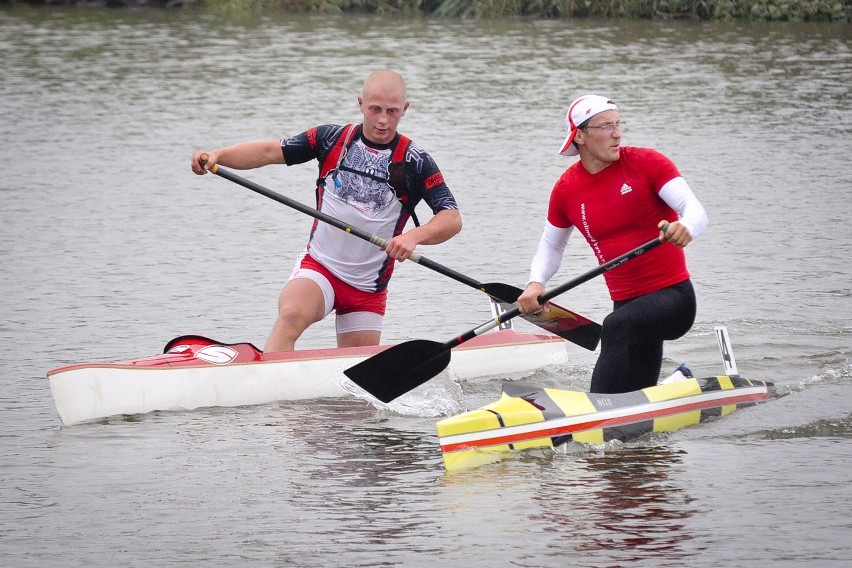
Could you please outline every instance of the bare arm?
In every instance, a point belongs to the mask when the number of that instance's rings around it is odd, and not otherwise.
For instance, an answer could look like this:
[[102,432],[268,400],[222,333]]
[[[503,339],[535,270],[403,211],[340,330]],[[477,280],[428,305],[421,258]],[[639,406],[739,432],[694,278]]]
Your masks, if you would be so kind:
[[[200,151],[193,154],[191,160],[191,167],[193,172],[202,176],[212,165],[217,164],[227,167],[243,170],[256,168],[272,164],[284,164],[284,159],[279,139],[264,141],[248,142],[214,150]],[[200,156],[205,153],[209,156],[206,165],[202,166],[199,160]]]
[[385,250],[388,255],[397,260],[401,261],[407,259],[419,244],[429,245],[442,243],[459,233],[462,227],[461,213],[455,209],[444,209],[435,214],[427,223],[412,229],[390,240]]

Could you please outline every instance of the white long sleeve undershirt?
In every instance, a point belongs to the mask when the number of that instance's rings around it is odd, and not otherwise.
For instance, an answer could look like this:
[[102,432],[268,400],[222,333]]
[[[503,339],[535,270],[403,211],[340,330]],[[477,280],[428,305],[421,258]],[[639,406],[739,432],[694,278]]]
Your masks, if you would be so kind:
[[687,228],[694,239],[703,234],[708,224],[708,218],[705,210],[688,185],[684,178],[679,176],[671,180],[663,186],[659,193],[660,197],[673,209],[678,213],[680,222]]
[[562,260],[565,247],[574,227],[560,228],[553,225],[547,221],[535,254],[531,263],[529,282],[538,282],[545,285],[548,281],[558,270]]

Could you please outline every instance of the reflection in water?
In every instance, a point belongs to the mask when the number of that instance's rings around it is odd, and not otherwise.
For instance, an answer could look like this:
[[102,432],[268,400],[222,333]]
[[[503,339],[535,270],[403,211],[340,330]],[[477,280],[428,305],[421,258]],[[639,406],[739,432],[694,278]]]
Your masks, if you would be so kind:
[[661,446],[650,446],[613,444],[602,453],[582,451],[558,455],[556,462],[566,458],[577,462],[572,479],[566,482],[548,479],[548,489],[535,495],[542,511],[534,517],[552,524],[549,530],[559,534],[569,533],[577,537],[579,551],[586,555],[610,557],[623,562],[652,558],[683,560],[694,554],[683,546],[694,537],[689,533],[688,520],[696,511],[689,505],[693,500],[677,480],[684,453]]
[[684,534],[686,519],[696,512],[688,506],[691,500],[686,492],[670,481],[670,470],[682,463],[680,452],[673,452],[662,446],[640,446],[585,459],[589,472],[600,476],[602,486],[595,491],[596,501],[596,512],[602,516],[594,525],[602,531],[595,539],[597,546],[606,549],[619,549],[629,552],[638,549],[648,552],[664,553],[665,558],[672,559],[684,540],[690,539],[689,533]]
[[[458,538],[481,540],[496,557],[511,549],[517,525],[525,527],[525,541],[534,544],[538,558],[548,558],[542,565],[601,566],[623,565],[642,560],[653,566],[666,564],[679,566],[692,561],[700,551],[693,542],[696,536],[690,527],[693,515],[701,512],[691,505],[694,500],[682,479],[685,452],[660,445],[624,445],[619,442],[609,442],[604,450],[592,449],[580,444],[567,444],[556,451],[529,451],[513,455],[503,461],[478,468],[445,474],[441,480],[443,508],[474,517],[483,512],[485,527],[464,527]],[[491,500],[491,506],[487,509],[481,504]]]

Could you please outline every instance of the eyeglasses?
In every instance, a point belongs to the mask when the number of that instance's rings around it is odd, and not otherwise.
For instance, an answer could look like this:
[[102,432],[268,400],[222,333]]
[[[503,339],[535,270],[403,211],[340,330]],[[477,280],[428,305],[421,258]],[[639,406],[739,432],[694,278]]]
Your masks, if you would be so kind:
[[609,134],[613,133],[617,127],[623,133],[626,129],[626,121],[619,121],[614,123],[606,123],[602,125],[588,125],[582,128],[583,130],[592,129],[596,129],[602,132]]

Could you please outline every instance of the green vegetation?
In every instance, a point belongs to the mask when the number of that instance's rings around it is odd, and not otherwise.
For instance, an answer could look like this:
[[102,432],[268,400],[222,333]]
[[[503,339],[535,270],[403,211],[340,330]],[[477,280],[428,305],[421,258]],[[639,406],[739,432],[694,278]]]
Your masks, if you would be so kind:
[[417,14],[456,18],[530,17],[543,18],[601,18],[719,20],[800,21],[824,21],[849,22],[852,3],[842,0],[187,0],[187,3],[204,6],[212,10],[287,11],[330,13]]
[[[295,12],[332,14],[336,13],[394,15],[418,15],[449,18],[490,18],[513,17],[544,18],[619,18],[653,20],[683,20],[772,21],[798,22],[807,21],[832,22],[849,22],[852,15],[852,0],[26,0],[30,4],[72,5],[93,8],[141,7],[184,8],[203,9],[220,12],[243,13]],[[0,0],[0,4],[16,4],[17,0]]]

